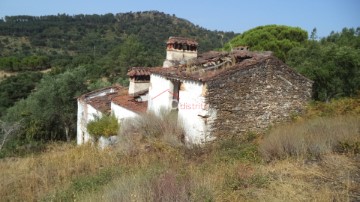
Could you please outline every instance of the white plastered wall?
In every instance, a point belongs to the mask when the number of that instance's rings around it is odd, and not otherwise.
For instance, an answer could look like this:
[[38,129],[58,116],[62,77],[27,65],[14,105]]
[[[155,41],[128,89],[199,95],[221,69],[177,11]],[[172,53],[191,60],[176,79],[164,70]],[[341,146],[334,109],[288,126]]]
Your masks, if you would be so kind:
[[80,145],[92,140],[92,138],[88,132],[87,129],[87,124],[91,121],[95,119],[95,117],[101,117],[102,115],[102,113],[94,108],[90,105],[81,100],[78,100],[78,108],[77,127],[77,144]]
[[130,118],[135,118],[139,116],[138,114],[125,108],[118,105],[112,102],[111,103],[111,110],[113,114],[118,120],[120,122],[125,119]]
[[[211,131],[211,124],[216,118],[216,110],[209,108],[205,101],[204,92],[205,87],[203,83],[189,80],[180,80],[180,85],[178,105],[178,120],[185,130],[185,138],[187,142],[197,144],[198,144],[215,139],[210,135]],[[150,78],[149,98],[148,103],[148,111],[156,112],[154,114],[160,115],[161,110],[165,110],[169,111],[174,109],[172,105],[173,99],[173,94],[178,92],[173,92],[174,84],[168,79],[160,75],[152,74]]]
[[174,87],[171,81],[162,76],[154,74],[151,74],[150,79],[150,83],[148,99],[148,111],[152,111],[156,114],[160,114],[161,110],[171,110],[172,106],[172,100],[173,96],[172,92]]
[[178,119],[180,123],[183,127],[186,135],[185,138],[188,143],[198,144],[215,139],[210,136],[211,128],[211,124],[216,118],[216,110],[209,108],[205,101],[204,92],[203,92],[205,88],[203,83],[194,81],[184,80],[181,83],[181,87],[179,93],[178,115]]

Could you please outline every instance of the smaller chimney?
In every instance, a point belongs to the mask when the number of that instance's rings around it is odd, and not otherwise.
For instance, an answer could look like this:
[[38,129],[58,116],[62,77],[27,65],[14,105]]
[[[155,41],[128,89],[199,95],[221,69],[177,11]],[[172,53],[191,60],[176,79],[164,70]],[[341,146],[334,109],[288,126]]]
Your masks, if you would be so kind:
[[130,96],[137,96],[145,93],[148,91],[150,83],[150,73],[148,70],[148,68],[142,67],[134,67],[128,72],[127,76],[128,74],[130,82],[129,85],[129,90],[128,92]]

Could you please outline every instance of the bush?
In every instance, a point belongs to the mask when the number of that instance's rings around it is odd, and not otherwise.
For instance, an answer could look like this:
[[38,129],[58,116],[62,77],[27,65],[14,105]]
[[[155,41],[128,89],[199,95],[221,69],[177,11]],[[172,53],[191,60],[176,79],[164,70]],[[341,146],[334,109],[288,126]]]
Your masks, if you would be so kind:
[[96,116],[95,120],[89,122],[87,126],[87,129],[89,133],[90,134],[95,138],[97,139],[102,136],[107,137],[113,136],[117,135],[118,132],[120,127],[118,122],[115,116],[113,115],[103,115],[101,118],[97,117]]
[[359,149],[358,147],[360,140],[360,117],[348,116],[340,116],[333,118],[318,118],[279,127],[271,131],[270,134],[263,139],[259,146],[260,151],[266,160],[281,159],[293,156],[297,157],[312,158],[320,159],[322,155],[333,152],[351,152],[358,153]]

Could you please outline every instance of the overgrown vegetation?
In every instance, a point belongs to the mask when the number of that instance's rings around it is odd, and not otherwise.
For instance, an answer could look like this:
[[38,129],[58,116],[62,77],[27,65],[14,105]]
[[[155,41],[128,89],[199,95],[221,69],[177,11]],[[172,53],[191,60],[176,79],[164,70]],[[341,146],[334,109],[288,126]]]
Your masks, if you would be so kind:
[[279,127],[271,131],[271,133],[263,139],[260,145],[260,151],[266,160],[281,159],[292,157],[311,159],[317,159],[327,154],[330,154],[334,152],[360,154],[360,117],[344,116],[340,116],[338,117],[323,117]]
[[[229,201],[288,201],[292,200],[309,201],[354,201],[359,200],[360,165],[356,157],[360,152],[353,146],[349,147],[343,143],[336,145],[336,141],[352,143],[359,142],[359,117],[353,115],[350,109],[345,113],[340,110],[327,116],[319,110],[338,106],[344,103],[357,103],[353,100],[344,102],[339,100],[335,103],[329,103],[326,107],[313,104],[305,115],[296,119],[294,123],[274,128],[263,139],[261,134],[249,133],[243,136],[234,136],[220,139],[202,146],[187,147],[181,141],[181,129],[171,118],[172,114],[165,114],[161,118],[151,115],[122,124],[127,133],[120,134],[119,146],[102,150],[90,145],[76,146],[67,143],[48,145],[44,153],[20,158],[7,158],[0,160],[0,169],[2,170],[0,192],[3,200],[79,201]],[[273,153],[265,148],[284,148],[290,148],[283,153]],[[273,140],[281,140],[279,145],[271,144]],[[347,107],[356,108],[360,106],[355,104]],[[299,145],[307,146],[304,151]],[[284,154],[279,156],[268,154]],[[301,151],[296,153],[287,151]]]
[[360,98],[344,98],[342,99],[334,100],[328,103],[320,102],[314,102],[308,105],[306,112],[302,116],[294,117],[294,122],[276,127],[268,134],[264,138],[260,143],[259,150],[266,161],[270,161],[276,159],[296,158],[305,159],[321,159],[324,155],[334,153],[343,153],[360,154]]

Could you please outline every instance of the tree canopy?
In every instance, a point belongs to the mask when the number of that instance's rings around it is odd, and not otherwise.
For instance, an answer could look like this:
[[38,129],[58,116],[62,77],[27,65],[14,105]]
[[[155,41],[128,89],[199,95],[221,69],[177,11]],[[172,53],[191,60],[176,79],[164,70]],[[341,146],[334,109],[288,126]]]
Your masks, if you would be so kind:
[[289,51],[289,58],[287,63],[301,73],[314,81],[314,100],[328,101],[333,98],[348,97],[359,95],[360,87],[360,43],[359,27],[356,32],[355,29],[349,29],[345,28],[341,33],[333,33],[319,41],[312,39],[300,47],[296,47]]
[[85,85],[86,77],[86,70],[83,68],[77,68],[58,75],[46,75],[37,86],[37,90],[27,98],[19,101],[12,107],[8,109],[5,119],[9,121],[15,121],[22,120],[23,128],[21,138],[32,140],[69,140],[75,135],[76,125],[76,112],[77,108],[76,97],[87,90]]
[[227,50],[239,46],[249,46],[250,49],[254,51],[273,51],[276,56],[285,62],[288,58],[288,53],[293,47],[298,47],[307,40],[308,36],[307,32],[298,27],[294,27],[278,25],[267,25],[265,26],[260,26],[249,30],[235,37],[228,42],[224,47]]

